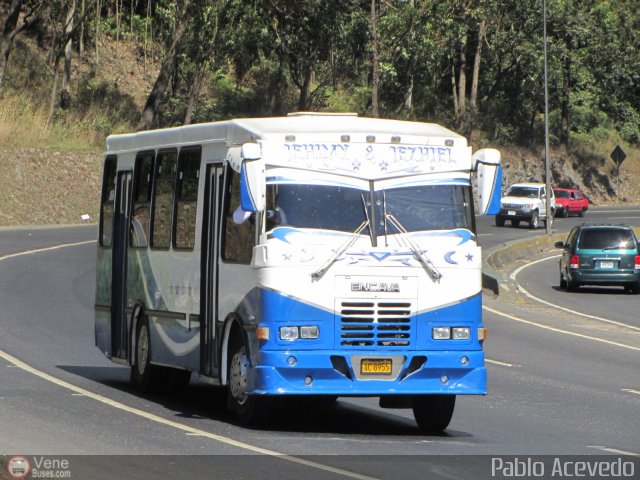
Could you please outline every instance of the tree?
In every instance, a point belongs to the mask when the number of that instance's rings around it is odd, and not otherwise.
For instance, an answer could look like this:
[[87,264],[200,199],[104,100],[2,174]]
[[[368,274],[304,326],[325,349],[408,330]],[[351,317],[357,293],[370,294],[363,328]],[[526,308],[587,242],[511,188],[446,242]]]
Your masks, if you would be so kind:
[[[0,93],[1,93],[7,66],[14,40],[18,34],[19,34],[39,19],[38,15],[44,4],[44,0],[35,1],[35,0],[12,0],[8,7],[4,21],[3,32],[0,42]],[[22,23],[18,24],[21,12],[23,6],[26,7]]]
[[137,130],[144,130],[151,129],[156,123],[160,105],[164,98],[168,88],[171,79],[175,72],[180,48],[185,38],[192,16],[196,2],[186,0],[183,4],[178,15],[178,19],[173,37],[161,66],[155,82],[143,109],[140,120],[137,126]]

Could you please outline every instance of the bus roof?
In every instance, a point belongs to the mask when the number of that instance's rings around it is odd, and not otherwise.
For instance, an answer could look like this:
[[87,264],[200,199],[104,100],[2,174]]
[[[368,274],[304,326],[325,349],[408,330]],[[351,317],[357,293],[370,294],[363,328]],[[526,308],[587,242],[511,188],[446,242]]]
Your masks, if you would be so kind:
[[417,122],[359,117],[354,114],[343,114],[300,112],[284,117],[249,118],[207,123],[109,136],[106,142],[108,152],[148,149],[208,142],[225,142],[227,146],[262,140],[283,142],[294,137],[296,142],[318,141],[319,140],[340,142],[347,135],[350,142],[426,145],[454,145],[458,147],[467,147],[467,142],[464,137],[446,128],[436,124]]

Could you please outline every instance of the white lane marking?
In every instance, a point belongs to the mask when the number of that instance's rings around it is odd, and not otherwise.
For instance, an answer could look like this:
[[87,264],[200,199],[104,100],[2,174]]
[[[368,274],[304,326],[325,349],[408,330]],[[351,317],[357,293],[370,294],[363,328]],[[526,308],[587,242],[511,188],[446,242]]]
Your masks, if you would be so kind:
[[373,477],[303,459],[272,450],[259,447],[227,437],[191,427],[127,405],[112,399],[77,386],[41,371],[33,367],[5,352],[0,349],[0,357],[21,369],[56,385],[114,408],[181,431],[194,436],[203,437],[255,453],[273,457],[312,468],[359,480],[379,480]]
[[483,309],[495,314],[515,321],[547,330],[568,335],[573,336],[606,344],[636,351],[640,351],[640,347],[637,347],[616,342],[600,338],[569,331],[527,320],[500,311],[483,305]]
[[604,446],[587,446],[587,448],[591,448],[600,450],[612,453],[623,455],[634,456],[639,456],[640,458],[640,453],[631,452],[618,449],[616,449]]
[[617,209],[607,210],[603,210],[597,209],[599,210],[592,210],[592,212],[597,213],[613,213],[618,212],[622,213],[635,212],[640,212],[640,210],[636,209]]
[[632,389],[622,389],[622,391],[629,393],[640,395],[640,390]]
[[[172,421],[130,406],[77,386],[41,371],[0,350],[0,357],[17,367],[25,371],[61,387],[70,390],[78,395],[82,395],[114,408],[146,419],[164,425],[198,436],[204,437],[222,443],[259,454],[270,456],[283,460],[358,480],[379,480],[373,477],[326,465],[256,446],[227,437],[191,427],[187,425]],[[87,241],[60,245],[16,253],[0,257],[0,261],[10,258],[68,247],[77,246],[95,242],[96,240]]]
[[483,234],[478,234],[478,236],[492,236],[496,234],[493,233],[481,233]]
[[594,320],[619,326],[640,332],[640,327],[638,327],[613,320],[608,319],[576,311],[553,303],[540,298],[530,293],[518,283],[516,277],[522,270],[538,263],[561,257],[561,255],[555,255],[543,258],[529,263],[520,267],[513,272],[510,277],[518,286],[518,290],[522,292],[526,296],[538,302],[557,309],[565,311],[572,314],[585,317]]
[[64,244],[48,247],[18,252],[10,254],[0,257],[0,261],[6,260],[12,258],[43,252],[55,250],[68,247],[84,245],[90,243],[94,243],[98,240],[90,240],[88,241],[83,241],[74,243]]
[[516,368],[520,367],[520,365],[503,362],[490,359],[485,359],[485,362],[501,366]]

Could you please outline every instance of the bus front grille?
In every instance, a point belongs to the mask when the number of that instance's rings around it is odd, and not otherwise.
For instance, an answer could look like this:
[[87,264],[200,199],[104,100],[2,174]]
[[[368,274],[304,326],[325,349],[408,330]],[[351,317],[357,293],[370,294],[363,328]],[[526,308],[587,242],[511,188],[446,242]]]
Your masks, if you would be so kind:
[[412,331],[411,318],[412,306],[411,302],[374,300],[372,301],[342,301],[337,312],[339,319],[339,337],[340,345],[346,347],[409,347],[412,342]]

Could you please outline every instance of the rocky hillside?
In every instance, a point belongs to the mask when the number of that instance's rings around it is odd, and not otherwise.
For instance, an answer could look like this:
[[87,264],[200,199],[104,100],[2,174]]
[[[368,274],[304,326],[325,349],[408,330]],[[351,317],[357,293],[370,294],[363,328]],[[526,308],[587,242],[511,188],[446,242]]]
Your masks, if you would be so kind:
[[[578,188],[584,192],[592,203],[597,205],[621,203],[640,204],[640,161],[637,151],[630,151],[620,170],[619,191],[615,165],[612,159],[605,156],[593,154],[585,155],[568,152],[566,148],[557,148],[551,148],[550,155],[550,166],[553,186],[574,188]],[[535,151],[522,148],[501,148],[503,155],[503,184],[505,188],[514,183],[533,181],[537,182],[544,181],[544,148],[539,148]]]
[[99,154],[59,152],[32,148],[0,148],[0,226],[23,225],[72,224],[81,222],[81,216],[88,213],[95,222],[98,209],[101,175]]

